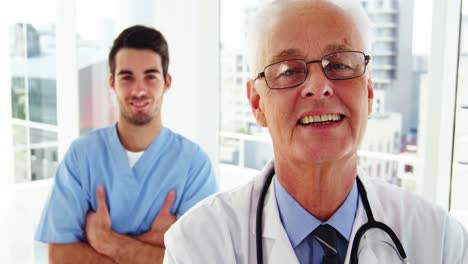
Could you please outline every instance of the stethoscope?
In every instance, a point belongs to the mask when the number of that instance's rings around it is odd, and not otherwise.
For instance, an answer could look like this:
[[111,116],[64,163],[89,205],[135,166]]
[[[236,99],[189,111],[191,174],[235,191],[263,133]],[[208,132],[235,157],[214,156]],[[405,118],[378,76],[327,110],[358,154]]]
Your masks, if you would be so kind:
[[[375,220],[368,200],[366,191],[359,177],[357,177],[357,182],[358,192],[361,198],[368,220],[368,222],[361,226],[357,231],[352,245],[351,256],[351,264],[358,264],[358,250],[360,241],[366,231],[373,228],[380,229],[384,231],[391,239],[395,245],[403,263],[408,263],[405,251],[399,239],[390,227],[383,223]],[[258,202],[256,214],[256,239],[257,261],[258,264],[263,264],[263,256],[262,233],[262,216],[264,207],[265,197],[275,173],[273,166],[267,174],[267,178],[262,188]]]

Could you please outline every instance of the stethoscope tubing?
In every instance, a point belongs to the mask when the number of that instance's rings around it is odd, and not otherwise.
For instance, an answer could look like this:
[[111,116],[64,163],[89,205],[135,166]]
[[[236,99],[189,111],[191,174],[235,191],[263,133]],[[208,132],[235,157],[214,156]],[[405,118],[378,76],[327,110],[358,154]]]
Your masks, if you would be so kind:
[[391,228],[385,224],[381,222],[376,221],[373,215],[373,213],[370,207],[369,201],[367,197],[367,193],[359,177],[356,177],[357,181],[358,191],[362,201],[368,220],[368,222],[359,228],[357,231],[353,241],[351,253],[351,264],[358,264],[358,252],[360,241],[363,236],[365,232],[371,229],[380,229],[384,231],[391,239],[397,248],[397,250],[400,255],[400,257],[404,263],[407,263],[407,258],[406,253],[400,241],[397,236]]
[[[358,192],[361,198],[368,220],[368,222],[359,228],[353,241],[351,253],[351,264],[358,264],[358,250],[360,241],[365,232],[373,228],[381,229],[392,238],[391,239],[397,248],[403,263],[408,263],[406,253],[399,239],[390,227],[381,222],[375,221],[367,196],[367,193],[359,177],[357,177]],[[274,168],[271,168],[267,175],[267,177],[263,186],[257,203],[256,220],[256,240],[257,262],[259,264],[263,264],[263,258],[262,227],[262,219],[263,211],[266,195],[272,180],[275,173]]]
[[264,204],[266,196],[266,194],[270,185],[274,175],[274,167],[271,172],[268,176],[262,188],[258,201],[256,215],[256,237],[257,259],[257,263],[259,264],[263,264],[263,247],[262,238],[261,234],[263,233],[262,226],[262,219]]

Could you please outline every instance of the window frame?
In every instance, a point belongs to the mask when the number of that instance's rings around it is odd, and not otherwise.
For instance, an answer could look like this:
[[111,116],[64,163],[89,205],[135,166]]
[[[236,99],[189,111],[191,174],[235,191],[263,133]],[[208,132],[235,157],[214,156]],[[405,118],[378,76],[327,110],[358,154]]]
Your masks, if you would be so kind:
[[421,118],[426,120],[430,118],[430,122],[425,122],[425,126],[419,130],[424,132],[419,137],[423,147],[421,151],[423,158],[423,178],[422,195],[426,198],[448,210],[450,206],[450,194],[452,174],[456,101],[456,94],[458,67],[459,30],[453,30],[453,25],[460,27],[461,0],[443,1],[433,0],[431,48],[429,60],[429,67],[428,90],[426,96],[421,92],[421,98],[425,99],[424,103],[426,111],[422,113]]

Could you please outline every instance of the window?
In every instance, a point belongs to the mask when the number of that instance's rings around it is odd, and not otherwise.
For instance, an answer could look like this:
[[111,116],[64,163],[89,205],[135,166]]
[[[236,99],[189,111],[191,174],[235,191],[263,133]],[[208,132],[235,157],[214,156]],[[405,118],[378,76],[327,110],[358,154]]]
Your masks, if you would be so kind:
[[375,3],[375,8],[378,9],[382,9],[384,6],[384,1],[382,0],[376,0]]
[[[15,183],[21,183],[54,177],[53,176],[58,163],[57,157],[58,145],[57,122],[56,73],[55,60],[56,55],[55,34],[55,26],[56,22],[55,9],[55,1],[43,1],[41,8],[47,15],[39,17],[30,13],[24,13],[23,17],[14,18],[9,23],[9,44],[11,79],[11,100],[13,127],[13,134]],[[11,8],[17,11],[22,10],[23,2],[13,2]]]
[[113,41],[117,34],[123,29],[122,20],[118,18],[119,12],[102,12],[106,6],[110,6],[114,5],[114,1],[98,1],[82,0],[76,1],[77,19],[77,30],[76,34],[77,50],[79,109],[80,134],[83,134],[96,128],[108,125],[116,121],[118,114],[117,103],[108,83],[109,69],[107,60],[107,56]]

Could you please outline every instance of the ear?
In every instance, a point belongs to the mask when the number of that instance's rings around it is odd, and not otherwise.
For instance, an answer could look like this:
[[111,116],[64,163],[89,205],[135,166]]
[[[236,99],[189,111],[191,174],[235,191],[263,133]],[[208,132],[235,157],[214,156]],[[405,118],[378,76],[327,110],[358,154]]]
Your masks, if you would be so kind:
[[368,115],[369,117],[372,113],[373,107],[374,91],[372,81],[370,77],[367,81],[368,99]]
[[267,127],[267,123],[264,112],[263,111],[261,105],[261,98],[255,87],[255,80],[248,80],[246,84],[247,90],[247,97],[249,101],[252,111],[256,120],[258,124],[264,127]]
[[172,83],[172,76],[168,73],[167,72],[165,80],[164,89],[163,93],[167,92],[170,88]]
[[109,86],[114,93],[115,93],[115,81],[114,74],[110,73],[112,74],[109,74]]

